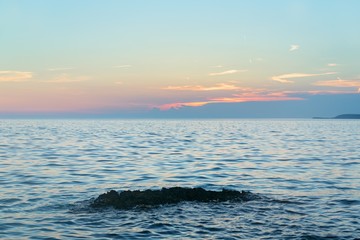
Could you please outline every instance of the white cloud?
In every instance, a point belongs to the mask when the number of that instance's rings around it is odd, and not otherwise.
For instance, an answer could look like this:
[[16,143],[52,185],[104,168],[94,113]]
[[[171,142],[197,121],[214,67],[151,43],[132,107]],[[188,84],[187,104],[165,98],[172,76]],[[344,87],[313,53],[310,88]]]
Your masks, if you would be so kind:
[[33,74],[32,72],[13,71],[12,71],[0,71],[0,82],[12,82],[27,81],[27,80],[32,78]]
[[213,73],[209,73],[209,76],[216,76],[227,75],[236,73],[245,72],[249,70],[228,70],[226,71]]
[[290,47],[289,51],[295,51],[299,49],[301,47],[299,45],[293,44],[294,45],[290,45]]
[[328,63],[327,66],[331,67],[335,67],[339,64],[333,63]]
[[312,74],[314,73],[309,74],[305,73],[292,73],[275,76],[274,75],[271,79],[275,81],[277,81],[283,83],[293,83],[293,81],[287,79],[296,78],[302,78],[307,77],[318,76],[327,75],[336,74],[336,72],[325,72],[327,73]]

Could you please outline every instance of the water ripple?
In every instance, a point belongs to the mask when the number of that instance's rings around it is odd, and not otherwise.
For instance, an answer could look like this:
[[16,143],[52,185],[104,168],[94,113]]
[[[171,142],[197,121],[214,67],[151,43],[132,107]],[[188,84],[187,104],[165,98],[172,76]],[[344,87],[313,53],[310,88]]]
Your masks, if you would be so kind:
[[[0,212],[0,239],[78,239],[82,238],[119,239],[353,239],[360,238],[359,216],[360,208],[360,154],[358,146],[360,139],[360,121],[269,120],[174,121],[152,120],[111,121],[106,120],[0,120]],[[110,189],[127,190],[168,187],[172,186],[201,187],[211,190],[226,188],[251,191],[259,194],[261,198],[255,201],[235,204],[231,203],[206,204],[202,203],[183,203],[173,206],[166,206],[150,209],[136,209],[129,211],[116,211],[112,210],[96,211],[90,209],[88,200]]]

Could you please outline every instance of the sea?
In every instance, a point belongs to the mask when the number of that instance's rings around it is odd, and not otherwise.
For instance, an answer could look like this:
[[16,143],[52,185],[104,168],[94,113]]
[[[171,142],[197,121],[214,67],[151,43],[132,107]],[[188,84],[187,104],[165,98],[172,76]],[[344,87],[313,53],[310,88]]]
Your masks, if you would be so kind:
[[[60,120],[2,119],[0,123],[0,239],[249,239],[360,239],[360,120],[268,119],[202,120]],[[259,197],[251,201],[235,202],[189,202],[121,210],[110,208],[92,208],[91,203],[96,197],[112,189],[119,191],[169,188],[174,186],[185,187],[201,187],[207,190],[217,190],[228,189],[249,191]]]

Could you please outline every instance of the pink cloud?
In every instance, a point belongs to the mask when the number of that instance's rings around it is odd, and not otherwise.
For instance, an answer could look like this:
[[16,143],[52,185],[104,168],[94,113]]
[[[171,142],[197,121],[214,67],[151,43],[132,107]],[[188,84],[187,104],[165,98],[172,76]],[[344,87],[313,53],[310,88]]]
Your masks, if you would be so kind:
[[299,100],[303,100],[303,98],[287,96],[287,94],[283,92],[245,92],[240,94],[235,94],[230,97],[211,98],[205,101],[189,102],[182,102],[166,104],[159,106],[159,109],[164,110],[168,110],[172,108],[177,109],[186,106],[198,107],[213,103],[230,103],[249,102],[272,101],[280,101]]
[[244,102],[251,102],[270,101],[277,101],[296,100],[303,100],[302,98],[296,97],[291,97],[287,96],[282,93],[270,93],[272,94],[262,95],[252,94],[234,95],[234,97],[217,98],[211,99],[213,103],[214,102],[220,103],[225,102],[229,103]]
[[176,103],[164,104],[158,107],[161,110],[178,109],[185,106],[197,107],[206,105],[206,104],[210,103],[209,101],[205,101],[203,102],[184,102]]

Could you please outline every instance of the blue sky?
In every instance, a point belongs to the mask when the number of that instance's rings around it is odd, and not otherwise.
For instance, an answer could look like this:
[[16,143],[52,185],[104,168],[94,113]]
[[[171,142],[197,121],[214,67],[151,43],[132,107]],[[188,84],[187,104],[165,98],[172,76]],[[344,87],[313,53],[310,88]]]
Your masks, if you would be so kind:
[[[0,115],[42,115],[53,114],[57,116],[82,115],[113,115],[117,113],[122,116],[153,114],[153,109],[160,109],[163,113],[177,111],[185,116],[193,116],[186,109],[192,108],[190,112],[201,112],[205,108],[216,108],[220,104],[231,109],[235,105],[241,110],[245,103],[252,102],[261,106],[265,101],[274,106],[281,102],[302,102],[317,106],[315,95],[326,100],[318,112],[338,106],[337,112],[342,113],[342,108],[357,111],[359,102],[343,101],[348,94],[358,99],[360,84],[360,33],[358,29],[360,1],[325,0],[311,1],[232,1],[228,0],[168,1],[163,0],[143,1],[132,0],[124,1],[65,0],[61,1],[36,0],[32,1],[1,0],[0,9]],[[263,110],[254,106],[253,115],[259,116]],[[339,106],[333,103],[341,101],[343,105]]]

